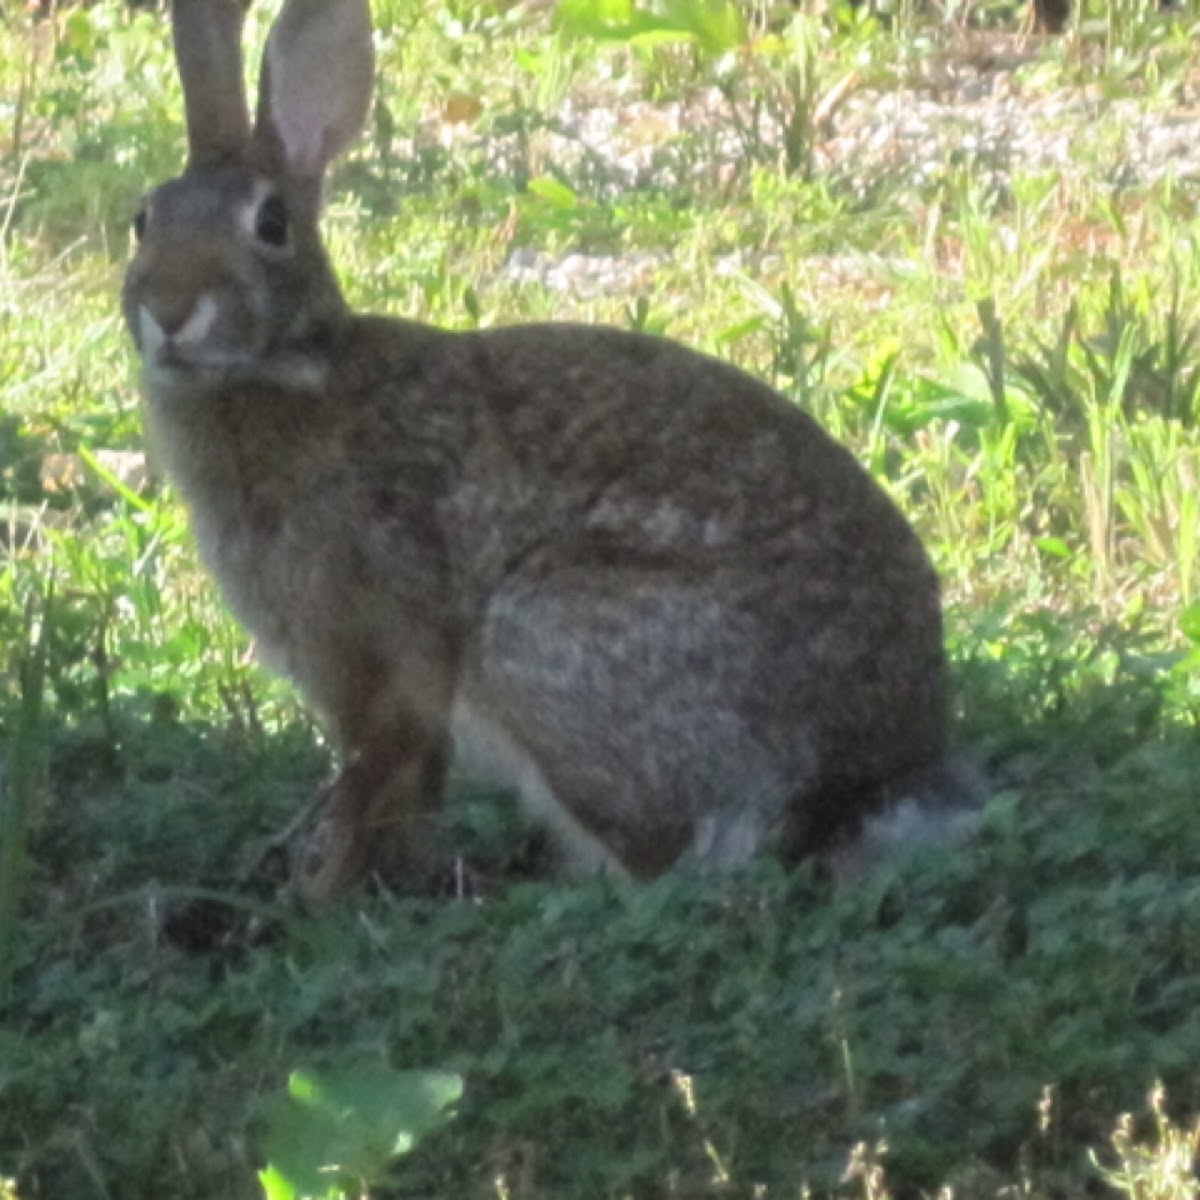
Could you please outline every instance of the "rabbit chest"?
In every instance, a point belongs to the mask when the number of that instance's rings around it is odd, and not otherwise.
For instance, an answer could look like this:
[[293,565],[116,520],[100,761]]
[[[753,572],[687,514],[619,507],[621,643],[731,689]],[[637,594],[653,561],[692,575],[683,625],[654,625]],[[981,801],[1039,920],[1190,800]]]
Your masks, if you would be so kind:
[[435,621],[444,587],[444,565],[434,526],[435,488],[423,464],[400,461],[393,447],[386,455],[379,447],[390,444],[349,406],[335,405],[319,394],[265,387],[227,389],[202,401],[182,402],[177,394],[150,391],[147,424],[155,455],[186,501],[200,555],[216,579],[226,602],[257,640],[260,656],[271,666],[288,674],[320,704],[320,681],[330,654],[377,653],[409,625]]

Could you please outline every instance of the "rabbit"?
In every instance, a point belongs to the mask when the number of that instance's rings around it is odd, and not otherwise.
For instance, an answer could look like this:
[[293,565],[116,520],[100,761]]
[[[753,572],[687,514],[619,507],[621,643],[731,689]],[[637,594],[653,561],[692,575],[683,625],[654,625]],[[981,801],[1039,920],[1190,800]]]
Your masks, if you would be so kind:
[[948,689],[939,581],[917,534],[868,472],[806,413],[749,374],[664,338],[587,324],[543,323],[458,332],[348,310],[317,230],[325,172],[359,134],[370,106],[374,65],[368,0],[286,0],[267,37],[253,122],[247,106],[241,57],[242,0],[174,0],[171,26],[185,100],[189,157],[183,175],[154,189],[139,212],[121,304],[140,362],[150,450],[188,507],[200,555],[268,665],[290,677],[327,726],[342,766],[323,803],[320,851],[297,869],[299,889],[315,902],[334,898],[375,869],[416,886],[431,873],[431,837],[452,762],[515,791],[557,838],[567,867],[648,879],[681,862],[733,867],[767,851],[793,861],[844,843],[874,813],[911,789],[950,802]]

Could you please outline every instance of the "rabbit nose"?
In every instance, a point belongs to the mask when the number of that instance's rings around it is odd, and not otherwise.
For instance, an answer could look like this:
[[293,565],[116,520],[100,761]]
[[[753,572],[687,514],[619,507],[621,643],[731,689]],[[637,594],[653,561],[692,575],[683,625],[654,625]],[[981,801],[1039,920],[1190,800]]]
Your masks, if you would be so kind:
[[144,354],[154,354],[166,343],[180,345],[204,342],[216,323],[219,311],[217,300],[213,293],[205,292],[193,301],[152,306],[142,303],[139,312],[141,341]]

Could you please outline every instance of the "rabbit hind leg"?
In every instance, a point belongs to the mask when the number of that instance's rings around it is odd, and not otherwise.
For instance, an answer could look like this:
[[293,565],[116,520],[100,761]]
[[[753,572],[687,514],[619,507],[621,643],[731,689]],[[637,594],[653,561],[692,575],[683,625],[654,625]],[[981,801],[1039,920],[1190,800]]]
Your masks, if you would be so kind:
[[629,873],[621,861],[604,841],[580,822],[549,781],[544,768],[529,750],[482,704],[460,696],[454,705],[452,722],[456,768],[468,777],[514,790],[529,817],[549,830],[559,848],[564,868],[571,875],[609,874],[623,876]]

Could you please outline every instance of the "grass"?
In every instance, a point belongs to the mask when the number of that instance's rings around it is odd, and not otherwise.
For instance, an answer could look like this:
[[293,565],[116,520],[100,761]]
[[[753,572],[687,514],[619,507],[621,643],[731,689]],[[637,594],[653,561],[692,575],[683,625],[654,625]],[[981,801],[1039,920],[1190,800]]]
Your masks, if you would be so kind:
[[[648,327],[722,356],[775,383],[850,445],[901,502],[936,557],[945,585],[962,739],[988,768],[993,793],[979,838],[954,853],[912,855],[845,893],[811,870],[759,869],[719,880],[678,875],[637,890],[543,879],[502,797],[460,795],[451,821],[480,898],[363,896],[319,918],[234,889],[240,867],[329,770],[327,749],[290,691],[262,673],[195,562],[182,515],[169,491],[137,484],[108,453],[140,447],[138,405],[116,302],[135,197],[177,167],[183,139],[165,32],[156,15],[101,1],[36,20],[22,9],[0,15],[0,766],[5,820],[0,905],[0,1196],[53,1197],[256,1197],[277,1110],[294,1070],[440,1070],[464,1081],[455,1115],[384,1172],[371,1195],[536,1198],[958,1194],[1194,1198],[1200,1054],[1200,842],[1195,819],[1200,718],[1200,234],[1193,177],[1129,175],[1125,160],[1137,121],[1193,104],[1200,81],[1194,9],[1165,17],[1139,4],[1084,8],[1065,37],[1012,49],[1003,9],[813,15],[746,5],[738,22],[661,41],[630,29],[571,36],[546,8],[475,0],[376,0],[381,95],[367,140],[341,172],[327,231],[354,304],[457,326],[553,317]],[[870,94],[924,97],[945,71],[1003,73],[1036,131],[1052,98],[1099,97],[1059,167],[1013,165],[953,134],[925,164],[832,159],[830,139]],[[591,280],[551,270],[569,255],[597,272]]]

